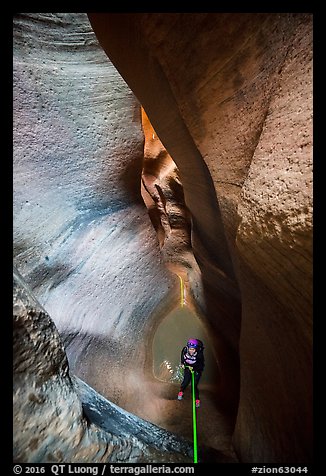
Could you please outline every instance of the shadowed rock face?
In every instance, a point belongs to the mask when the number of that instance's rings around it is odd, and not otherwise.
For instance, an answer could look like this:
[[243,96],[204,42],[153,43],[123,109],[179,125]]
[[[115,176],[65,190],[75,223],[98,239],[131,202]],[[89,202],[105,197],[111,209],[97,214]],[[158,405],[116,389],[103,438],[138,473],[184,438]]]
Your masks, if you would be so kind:
[[240,398],[234,440],[241,461],[285,462],[292,461],[302,462],[311,460],[312,422],[312,333],[311,329],[312,291],[311,239],[312,235],[312,73],[312,19],[310,14],[173,13],[169,14],[144,13],[140,14],[89,14],[92,25],[103,48],[142,104],[158,136],[177,165],[184,189],[185,201],[192,217],[192,247],[203,276],[203,294],[193,291],[215,329],[225,395],[236,396],[237,353],[240,321],[238,285],[241,293]]
[[80,380],[69,376],[67,359],[57,329],[47,313],[36,300],[17,271],[14,271],[14,304],[13,308],[14,330],[14,415],[14,462],[46,463],[53,462],[91,462],[95,463],[106,462],[191,462],[191,447],[188,443],[157,427],[134,416],[111,404]]

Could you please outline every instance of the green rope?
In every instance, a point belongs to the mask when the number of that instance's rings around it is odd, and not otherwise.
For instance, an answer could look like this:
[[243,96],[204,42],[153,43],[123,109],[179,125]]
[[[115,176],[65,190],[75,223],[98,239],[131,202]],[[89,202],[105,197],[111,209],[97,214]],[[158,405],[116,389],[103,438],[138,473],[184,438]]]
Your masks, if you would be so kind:
[[191,373],[192,379],[192,403],[193,423],[193,434],[194,454],[194,463],[198,463],[197,454],[197,434],[196,415],[195,395],[195,393],[194,372],[192,368],[189,367]]

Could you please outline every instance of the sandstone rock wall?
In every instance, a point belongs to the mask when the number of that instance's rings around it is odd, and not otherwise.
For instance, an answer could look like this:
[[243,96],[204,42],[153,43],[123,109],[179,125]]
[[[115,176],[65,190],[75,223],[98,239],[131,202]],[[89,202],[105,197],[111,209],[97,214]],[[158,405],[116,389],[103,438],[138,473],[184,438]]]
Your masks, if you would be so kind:
[[145,141],[144,148],[144,158],[142,174],[142,196],[148,209],[151,220],[158,237],[161,253],[167,266],[178,272],[183,272],[185,267],[191,270],[195,265],[191,244],[191,216],[185,204],[183,187],[177,166],[160,141],[145,112],[142,107],[142,123]]
[[[146,28],[159,32],[157,21],[167,28],[172,28],[174,15],[157,15],[107,14],[103,15],[91,14],[89,16],[100,42],[109,55],[110,59],[127,82],[142,104],[155,130],[164,146],[177,164],[184,190],[185,202],[191,213],[192,234],[191,238],[193,251],[202,271],[202,278],[205,282],[204,295],[201,287],[197,285],[199,275],[194,274],[193,291],[202,310],[211,320],[217,331],[215,336],[222,372],[221,398],[234,412],[237,407],[238,401],[238,344],[240,317],[240,303],[238,286],[234,278],[234,271],[226,239],[220,210],[210,173],[182,117],[177,98],[173,93],[159,56],[154,50],[150,53],[151,47],[146,36]],[[174,75],[177,79],[176,69],[181,74],[182,56],[179,56],[178,65],[174,65]],[[169,40],[177,42],[178,32],[175,39],[169,36]],[[161,32],[163,39],[168,34]]]
[[97,463],[110,462],[121,463],[152,462],[191,462],[191,446],[168,432],[126,413],[121,409],[111,404],[80,380],[70,376],[67,358],[58,332],[53,322],[48,314],[37,301],[19,273],[14,269],[13,331],[14,355],[13,367],[14,373],[13,400],[13,458],[15,463]]
[[51,315],[63,339],[72,371],[105,396],[120,404],[130,401],[130,391],[136,404],[142,397],[141,386],[146,347],[141,344],[151,330],[152,322],[150,315],[163,309],[167,301],[171,307],[170,292],[178,293],[179,281],[164,268],[157,243],[157,239],[140,194],[140,189],[144,139],[141,124],[140,105],[126,84],[109,61],[97,41],[86,14],[76,13],[38,14],[18,14],[14,19],[14,252],[15,264],[41,303]]
[[234,440],[241,461],[280,462],[308,462],[312,456],[312,332],[311,328],[312,308],[312,156],[312,16],[304,13],[221,13],[173,13],[167,14],[145,13],[141,14],[89,14],[92,25],[103,48],[142,104],[158,136],[178,167],[184,188],[185,200],[192,217],[192,247],[202,273],[204,292],[194,290],[194,294],[214,328],[222,376],[221,394],[236,407],[238,395],[238,355],[240,360],[240,400]]
[[[149,342],[159,317],[176,303],[180,282],[164,268],[155,233],[141,198],[140,187],[144,143],[140,115],[141,102],[163,145],[178,167],[186,204],[191,216],[191,244],[198,264],[187,272],[196,304],[209,321],[221,369],[220,399],[236,418],[234,441],[240,461],[308,463],[312,456],[312,324],[312,264],[312,100],[312,23],[310,14],[236,14],[226,13],[172,14],[88,14],[96,35],[126,84],[101,50],[85,14],[18,14],[14,19],[14,262],[41,303],[52,316],[65,345],[71,369],[94,388],[117,403],[137,409],[143,397],[144,377],[152,378],[145,343]],[[80,417],[80,405],[67,379],[62,351],[50,374],[64,386],[64,397],[74,403],[76,422]],[[23,381],[16,381],[24,396],[15,407],[28,400],[29,385],[34,385],[34,373],[28,371],[28,359],[22,359],[16,364],[26,366]],[[97,459],[105,436],[90,431],[89,440]],[[21,441],[16,457],[24,459],[24,449],[31,445],[38,452],[37,442]],[[39,404],[32,395],[32,403],[23,404],[24,423],[28,424],[29,405]],[[56,403],[49,400],[48,421],[52,420]],[[179,251],[183,253],[189,244],[185,238]],[[173,264],[173,245],[167,254]],[[62,416],[67,411],[59,401]],[[60,419],[58,428],[67,431]]]

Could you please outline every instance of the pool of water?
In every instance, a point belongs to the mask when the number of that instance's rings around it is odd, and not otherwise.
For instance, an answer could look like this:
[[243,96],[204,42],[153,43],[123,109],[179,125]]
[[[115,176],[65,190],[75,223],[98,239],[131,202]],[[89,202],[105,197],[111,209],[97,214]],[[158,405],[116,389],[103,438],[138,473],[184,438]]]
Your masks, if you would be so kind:
[[155,377],[166,382],[173,382],[177,384],[181,381],[183,372],[180,366],[180,357],[182,348],[185,346],[189,338],[197,338],[203,341],[205,348],[204,352],[205,360],[205,367],[201,379],[201,383],[211,384],[216,383],[218,374],[218,366],[209,339],[208,335],[199,316],[192,312],[189,308],[180,306],[165,317],[159,326],[155,334],[153,342],[154,372]]

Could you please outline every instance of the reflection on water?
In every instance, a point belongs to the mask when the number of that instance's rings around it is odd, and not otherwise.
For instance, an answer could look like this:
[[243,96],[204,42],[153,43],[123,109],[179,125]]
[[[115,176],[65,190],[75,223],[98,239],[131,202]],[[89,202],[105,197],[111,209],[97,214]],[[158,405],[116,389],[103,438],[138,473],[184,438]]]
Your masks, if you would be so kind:
[[183,372],[180,366],[180,360],[182,348],[186,345],[188,339],[192,337],[197,338],[203,341],[205,348],[204,352],[205,360],[205,368],[201,379],[201,383],[215,383],[218,372],[217,364],[207,334],[199,317],[186,307],[179,307],[171,312],[162,322],[159,326],[153,340],[154,372],[155,377],[167,382],[173,382],[178,383],[182,380]]

